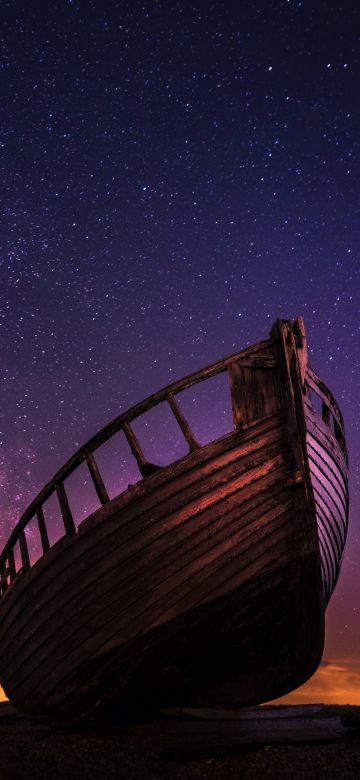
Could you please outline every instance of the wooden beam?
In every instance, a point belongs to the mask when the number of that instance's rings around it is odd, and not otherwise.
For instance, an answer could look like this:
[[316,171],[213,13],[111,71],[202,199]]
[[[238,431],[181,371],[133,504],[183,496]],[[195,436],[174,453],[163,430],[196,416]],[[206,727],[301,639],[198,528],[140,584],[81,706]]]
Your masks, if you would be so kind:
[[108,503],[110,499],[104,483],[99,470],[98,466],[93,453],[90,452],[86,454],[86,460],[93,483],[98,497],[101,504],[104,505]]
[[199,448],[200,446],[195,438],[187,421],[174,396],[170,393],[167,398],[167,400],[177,422],[189,446],[189,450],[193,451]]
[[43,509],[41,505],[37,508],[36,513],[38,525],[41,541],[43,553],[47,552],[50,548],[50,545],[48,535]]
[[292,327],[295,338],[296,349],[300,375],[303,393],[305,389],[305,380],[307,371],[308,361],[307,341],[303,317],[299,316],[294,322]]
[[[25,528],[35,513],[38,505],[44,504],[56,489],[56,484],[64,482],[84,460],[88,451],[92,452],[104,443],[131,421],[165,400],[169,393],[175,394],[209,378],[226,371],[229,365],[236,362],[241,366],[254,366],[260,363],[262,367],[273,367],[273,362],[263,353],[269,348],[269,340],[258,343],[218,361],[177,381],[153,394],[114,419],[92,437],[84,446],[77,450],[65,464],[44,487],[24,512],[9,538],[1,554],[2,561],[6,559],[8,550],[17,540],[19,531]],[[146,476],[162,467],[144,461],[144,465],[139,466],[142,476]]]
[[70,536],[76,534],[76,529],[70,507],[68,501],[67,495],[63,484],[64,483],[60,482],[56,484],[56,491],[59,502],[60,507],[65,530],[66,534]]
[[25,534],[25,531],[21,530],[19,534],[19,540],[20,548],[22,563],[22,567],[25,572],[30,568],[30,561],[27,542]]
[[8,552],[8,558],[10,581],[12,582],[16,577],[16,571],[14,554],[14,550],[12,547]]
[[9,575],[9,570],[7,566],[6,566],[4,562],[1,563],[0,574],[0,592],[2,596],[5,591],[6,591],[8,587],[7,578]]
[[146,460],[143,452],[136,436],[132,428],[129,423],[125,422],[122,425],[122,429],[128,442],[132,453],[135,458],[142,476],[145,477],[150,475],[161,468],[160,466],[150,463]]

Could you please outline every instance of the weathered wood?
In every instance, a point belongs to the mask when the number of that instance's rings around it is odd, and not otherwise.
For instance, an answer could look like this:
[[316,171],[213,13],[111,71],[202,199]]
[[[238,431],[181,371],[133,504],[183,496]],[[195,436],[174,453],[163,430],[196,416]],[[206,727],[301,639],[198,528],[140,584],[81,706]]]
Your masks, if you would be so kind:
[[308,362],[308,357],[306,333],[305,330],[303,317],[298,317],[292,325],[295,338],[297,350],[297,357],[299,368],[302,390],[305,391],[305,382],[307,374]]
[[7,579],[9,576],[9,569],[5,562],[1,562],[0,567],[0,593],[3,594],[5,593],[8,587]]
[[[180,505],[184,506],[196,498],[200,499],[208,490],[205,480],[210,479],[213,488],[225,484],[232,469],[240,455],[246,468],[246,458],[257,449],[261,449],[275,443],[284,423],[284,413],[280,412],[279,417],[280,430],[273,420],[264,420],[246,430],[242,435],[241,440],[234,434],[209,444],[178,462],[168,471],[160,471],[155,477],[151,486],[144,482],[139,483],[124,494],[122,494],[82,523],[79,527],[76,549],[80,561],[86,549],[86,531],[90,531],[94,546],[104,545],[105,537],[124,533],[128,539],[151,518],[151,522],[161,521],[171,514],[172,502],[176,495]],[[36,563],[36,569],[31,572],[26,587],[23,581],[18,582],[16,592],[26,604],[27,597],[33,597],[33,588],[38,587],[34,581],[47,574],[49,564],[41,559]],[[61,582],[61,571],[67,566],[59,552],[55,558],[51,554],[49,562],[57,566],[51,575],[51,583],[40,587],[43,596]],[[12,594],[2,607],[2,626],[8,609],[13,606],[13,598]],[[64,556],[68,555],[67,544],[59,545],[58,541],[57,550],[64,550]],[[201,468],[201,481],[196,478],[196,471]],[[39,593],[35,602],[39,603]]]
[[69,504],[65,488],[62,482],[56,483],[56,492],[58,499],[65,530],[65,533],[70,536],[76,534],[76,529],[75,525]]
[[311,391],[315,393],[323,402],[324,405],[328,408],[334,416],[343,432],[344,432],[344,427],[342,415],[338,405],[331,392],[316,375],[315,372],[308,367],[306,374],[306,382],[309,386]]
[[[95,626],[89,625],[84,642],[79,646],[74,646],[70,655],[64,644],[61,653],[61,668],[53,654],[45,668],[43,664],[21,686],[20,681],[16,686],[16,700],[22,707],[25,699],[33,706],[40,702],[44,694],[44,685],[48,692],[47,706],[52,707],[60,707],[75,684],[75,672],[79,664],[89,664],[95,670],[103,654],[112,652],[119,644],[119,625],[112,620],[105,622],[105,618],[98,614]],[[164,601],[166,594],[162,593],[159,603],[154,602],[155,593],[147,591],[142,595],[144,611],[138,613],[130,623],[124,620],[121,630],[121,646],[132,642],[136,636],[150,633],[172,623],[179,614],[190,614],[195,607],[206,601],[212,584],[200,568],[192,577],[190,582],[183,578],[179,591],[179,585],[174,579],[174,588],[173,601],[170,608],[164,613]],[[276,560],[280,567],[286,564],[286,544],[280,544],[283,534],[283,528],[273,533],[271,539],[264,541],[258,555],[255,548],[256,535],[249,545],[249,553],[251,557],[240,576],[237,571],[236,560],[228,561],[230,572],[224,574],[223,561],[219,561],[213,570],[223,575],[221,580],[218,576],[217,589],[219,595],[234,591],[239,583],[254,575],[259,565],[268,566]],[[193,588],[196,592],[196,605],[192,592]],[[291,516],[289,515],[285,519],[289,525]],[[106,630],[107,642],[102,641]],[[52,694],[51,689],[56,686],[57,690]],[[22,669],[22,678],[27,669]],[[228,580],[228,585],[224,586],[224,581]],[[101,646],[98,645],[102,636]]]
[[309,414],[307,411],[306,416],[307,433],[314,437],[324,448],[327,457],[329,461],[333,461],[339,468],[346,482],[348,470],[346,456],[341,447],[334,445],[335,440],[328,426],[313,413]]
[[170,393],[167,398],[168,403],[189,446],[189,450],[193,451],[199,448],[199,445],[194,436],[189,425],[174,396]]
[[109,496],[102,478],[95,458],[93,454],[89,452],[86,456],[86,460],[93,483],[98,497],[101,504],[103,505],[109,502]]
[[[289,322],[280,322],[270,341],[216,365],[218,372],[230,369],[237,430],[209,445],[195,449],[195,438],[173,394],[189,385],[189,377],[117,418],[143,475],[159,471],[110,502],[89,445],[66,464],[56,487],[66,531],[74,537],[60,540],[35,566],[18,577],[3,597],[0,612],[0,668],[6,688],[20,707],[79,712],[93,705],[101,690],[102,705],[116,695],[122,703],[141,698],[166,702],[170,690],[182,690],[184,680],[203,696],[202,684],[219,697],[219,689],[231,692],[237,681],[237,701],[254,702],[273,697],[306,680],[320,662],[323,640],[323,609],[317,524],[323,552],[324,585],[328,599],[336,573],[332,552],[339,558],[344,538],[334,535],[334,518],[329,517],[330,501],[340,499],[335,512],[347,514],[346,468],[337,475],[335,461],[324,465],[315,444],[314,490],[310,481],[310,458],[306,443],[308,396],[303,394],[300,336]],[[130,421],[171,394],[168,402],[192,450],[183,460],[162,469],[147,462]],[[62,480],[85,459],[103,507],[82,523],[77,534]],[[325,444],[340,450],[340,444],[320,419],[320,427],[326,429]],[[319,479],[328,495],[318,501],[316,517],[314,500]],[[99,444],[115,430],[109,425],[93,440]],[[204,379],[204,370],[191,379],[195,382]],[[30,518],[28,509],[16,531]]]
[[138,440],[130,424],[125,421],[122,425],[122,429],[128,442],[132,453],[136,461],[141,474],[144,477],[149,476],[159,470],[159,466],[148,462],[145,457]]
[[339,467],[334,459],[328,458],[326,462],[323,457],[324,451],[318,440],[310,434],[308,434],[307,443],[309,459],[313,458],[323,468],[324,468],[328,478],[342,498],[343,505],[347,506],[349,497],[348,488],[346,477],[341,467]]
[[[240,524],[235,512],[230,513],[225,503],[223,509],[214,516],[213,525],[219,528],[220,534],[215,535],[213,530],[212,538],[206,539],[206,525],[195,535],[181,535],[183,526],[175,530],[173,536],[168,538],[168,547],[173,551],[165,556],[169,565],[165,568],[160,564],[163,557],[160,546],[153,556],[149,555],[145,543],[144,550],[134,557],[134,564],[132,570],[127,559],[124,565],[121,547],[113,551],[111,566],[107,571],[103,564],[99,566],[99,576],[97,581],[93,570],[86,571],[77,588],[72,589],[66,581],[62,582],[61,597],[55,603],[50,599],[47,603],[43,604],[31,623],[20,621],[19,625],[11,626],[1,647],[1,656],[3,663],[7,652],[11,653],[16,637],[19,654],[20,671],[26,664],[26,657],[31,655],[31,648],[27,645],[46,628],[46,633],[54,638],[43,648],[50,659],[56,652],[62,637],[67,636],[71,644],[71,634],[86,634],[86,624],[93,613],[92,593],[96,592],[96,597],[104,604],[112,603],[114,626],[119,617],[119,610],[114,601],[125,596],[129,600],[131,589],[135,592],[146,580],[148,589],[154,587],[169,570],[172,577],[176,572],[175,566],[186,563],[186,558],[191,561],[191,555],[195,558],[209,546],[220,539],[235,533]],[[270,522],[274,516],[273,505],[276,494],[274,489],[260,495],[257,507],[248,507],[247,515],[240,521],[244,534],[246,522],[250,523],[252,512],[253,522],[259,522],[262,504],[265,518]],[[173,548],[174,543],[181,544],[182,554],[178,562]],[[13,654],[11,660],[14,672],[17,677],[17,659]],[[143,556],[146,564],[142,570],[136,566]],[[37,639],[38,651],[35,661],[40,660],[41,643]],[[134,570],[138,570],[134,581],[128,580]],[[94,555],[88,557],[89,567],[93,566]],[[117,575],[119,569],[123,575],[121,581]],[[73,607],[73,612],[69,611],[70,603]],[[141,589],[138,594],[141,598]]]
[[10,582],[12,582],[16,577],[16,571],[14,553],[13,549],[10,549],[8,553],[8,566],[9,570]]
[[241,430],[248,421],[246,403],[246,394],[243,368],[237,364],[232,364],[228,369],[230,384],[232,405],[234,425],[236,429]]
[[[38,505],[42,505],[49,498],[56,488],[56,484],[60,483],[70,476],[77,467],[83,463],[88,452],[92,452],[103,444],[117,432],[123,428],[123,423],[128,423],[165,400],[170,392],[174,395],[183,390],[227,370],[228,366],[235,361],[243,361],[245,365],[259,353],[268,348],[269,342],[265,341],[259,343],[234,354],[171,384],[150,396],[110,422],[87,442],[84,446],[77,450],[67,462],[44,487],[34,500],[24,512],[0,555],[0,559],[7,554],[7,548],[15,544],[19,530],[25,528],[36,511]],[[263,355],[260,361],[263,362]]]
[[37,520],[40,536],[42,547],[43,553],[45,553],[50,549],[50,545],[48,535],[44,514],[42,506],[39,506],[36,511]]
[[[106,622],[106,612],[114,625],[114,631],[119,630],[121,611],[120,604],[132,603],[132,598],[139,602],[140,612],[144,607],[144,599],[149,599],[150,604],[159,600],[159,589],[155,600],[155,588],[165,583],[165,593],[176,586],[176,600],[181,596],[180,584],[185,588],[191,588],[193,573],[191,568],[184,569],[184,565],[196,561],[195,570],[203,571],[198,559],[201,553],[209,564],[219,556],[222,549],[234,549],[237,536],[251,537],[250,545],[244,544],[242,550],[242,564],[246,564],[246,550],[248,546],[250,556],[259,555],[261,550],[255,550],[251,530],[253,526],[256,533],[268,534],[278,527],[277,515],[281,512],[281,503],[270,496],[269,501],[265,492],[258,496],[257,511],[245,505],[244,509],[248,514],[242,521],[237,510],[230,511],[231,502],[215,508],[216,514],[209,514],[200,533],[189,535],[187,543],[171,534],[163,538],[163,546],[158,548],[154,566],[145,566],[151,553],[145,540],[137,558],[131,554],[131,549],[124,549],[120,543],[119,550],[106,555],[107,566],[100,560],[98,568],[88,556],[90,575],[82,582],[83,593],[80,601],[77,593],[79,586],[68,591],[72,606],[72,629],[77,633],[94,616],[93,603],[94,591],[105,606],[109,600],[109,607],[104,606],[99,617]],[[42,606],[40,614],[47,631],[61,630],[61,637],[71,626],[66,627],[66,610],[63,614],[52,598],[49,603],[54,612],[54,619],[50,621],[48,611]],[[32,623],[30,636],[22,628],[21,639],[28,652],[28,639],[35,633],[41,635],[39,624]],[[58,639],[54,647],[50,644],[46,649],[52,660],[56,655],[55,650]],[[39,651],[34,660],[37,665],[42,661]],[[282,509],[286,510],[288,500],[285,495]],[[151,619],[151,610],[148,606],[146,620]],[[225,570],[227,575],[232,571],[229,563]],[[197,599],[200,591],[199,586],[193,596]],[[136,615],[134,601],[130,613]],[[211,588],[215,587],[214,579],[208,583]],[[283,520],[280,524],[287,526],[290,533],[287,521]],[[77,604],[82,605],[78,614]],[[213,524],[213,533],[208,534]],[[116,596],[120,600],[115,603]]]
[[162,710],[163,714],[171,718],[181,718],[188,717],[192,719],[224,721],[233,720],[260,720],[307,717],[311,716],[320,712],[324,709],[324,704],[310,704],[308,705],[278,705],[274,707],[267,705],[259,707],[245,707],[234,709],[223,707],[210,707],[206,708],[186,707],[175,707],[167,708]]
[[285,400],[283,396],[278,360],[268,357],[269,362],[266,369],[257,362],[252,365],[245,366],[243,362],[233,362],[228,369],[230,382],[234,424],[236,428],[241,429],[246,425],[264,417],[271,415],[284,406]]
[[19,541],[23,571],[27,571],[30,567],[30,561],[27,542],[24,530],[19,532]]
[[343,725],[341,719],[337,717],[301,717],[297,718],[283,718],[261,719],[249,721],[231,721],[225,722],[193,721],[178,722],[162,736],[162,750],[160,757],[167,760],[172,759],[190,760],[236,752],[236,748],[242,749],[246,746],[256,745],[287,744],[323,742],[331,742],[341,739],[349,732],[349,728]]
[[[234,491],[224,495],[221,503],[216,502],[208,507],[208,512],[203,512],[200,499],[197,508],[192,504],[184,505],[184,493],[175,494],[172,506],[168,505],[168,517],[165,527],[163,522],[164,514],[159,510],[151,518],[152,524],[145,528],[134,506],[134,519],[129,528],[118,525],[119,515],[114,516],[118,530],[106,538],[92,533],[86,546],[87,537],[77,537],[77,547],[71,560],[71,568],[75,570],[78,560],[86,556],[87,564],[86,572],[69,586],[67,571],[53,565],[45,578],[45,571],[41,581],[28,586],[28,593],[24,593],[17,608],[20,612],[14,627],[26,643],[32,633],[40,631],[42,623],[46,622],[49,629],[49,606],[54,612],[55,621],[62,623],[66,620],[67,599],[74,603],[83,590],[91,602],[95,587],[100,599],[104,598],[103,586],[111,592],[118,586],[123,592],[136,585],[133,570],[147,577],[151,574],[150,566],[155,565],[155,570],[162,571],[165,557],[168,565],[176,564],[179,558],[179,548],[183,554],[194,547],[194,540],[207,539],[211,546],[211,528],[214,523],[214,531],[234,521],[237,527],[250,520],[254,521],[269,508],[279,503],[278,491],[282,488],[283,479],[281,471],[269,471],[265,464],[254,473],[257,489],[255,495],[252,488],[251,475],[238,495],[242,507],[241,516],[234,505]],[[1,627],[0,643],[2,653],[16,638],[10,620],[4,620]],[[26,595],[34,600],[35,604],[30,618],[29,613],[21,611],[21,605]],[[183,521],[190,512],[193,519],[192,525]],[[98,529],[102,531],[106,527],[99,517]],[[98,551],[100,542],[103,555],[102,559],[98,561]],[[214,475],[211,473],[211,485],[214,489]],[[222,484],[226,485],[225,472]],[[204,477],[200,482],[203,488]]]

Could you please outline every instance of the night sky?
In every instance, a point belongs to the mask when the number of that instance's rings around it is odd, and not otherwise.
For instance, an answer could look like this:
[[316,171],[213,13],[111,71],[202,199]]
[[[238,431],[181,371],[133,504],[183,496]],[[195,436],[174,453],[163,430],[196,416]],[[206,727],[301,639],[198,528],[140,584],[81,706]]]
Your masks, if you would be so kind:
[[[0,531],[3,542],[23,510],[50,477],[81,444],[114,416],[169,382],[265,337],[276,317],[305,316],[311,364],[333,391],[344,413],[351,469],[351,506],[350,529],[340,581],[328,611],[326,659],[360,659],[359,373],[360,359],[360,199],[359,150],[360,8],[358,2],[216,2],[118,2],[83,0],[45,2],[1,2],[1,99],[0,103],[1,215],[0,247],[1,389]],[[210,394],[188,395],[187,411],[201,441],[215,437],[231,419],[221,384],[215,382]],[[182,454],[169,422],[158,420],[142,430],[151,458],[163,463]],[[99,458],[113,494],[136,478],[125,467],[121,441]],[[77,522],[94,508],[89,482],[81,472],[70,491]]]

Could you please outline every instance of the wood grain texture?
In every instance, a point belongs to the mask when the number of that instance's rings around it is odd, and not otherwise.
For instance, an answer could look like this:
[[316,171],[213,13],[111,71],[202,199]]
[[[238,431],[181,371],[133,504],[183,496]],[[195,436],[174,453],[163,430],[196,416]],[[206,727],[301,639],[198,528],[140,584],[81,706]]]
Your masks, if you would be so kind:
[[[311,480],[315,499],[325,603],[329,602],[339,576],[340,567],[347,535],[349,506],[347,457],[342,438],[337,437],[331,427],[331,413],[336,414],[339,425],[343,423],[340,411],[333,398],[326,391],[323,384],[318,388],[315,375],[313,371],[309,383],[311,392],[304,406],[307,426],[306,439]],[[324,408],[321,416],[316,411],[316,405],[312,406],[311,399],[318,393],[321,401],[334,406],[328,406],[328,414],[324,414]]]
[[[304,546],[304,539],[294,523],[294,488],[287,485],[288,466],[286,425],[281,411],[271,420],[251,427],[240,436],[236,433],[204,449],[189,473],[169,469],[168,481],[156,475],[150,479],[159,480],[158,488],[127,503],[123,500],[105,524],[101,515],[109,512],[109,504],[102,508],[64,551],[45,568],[39,560],[39,574],[34,569],[28,573],[30,582],[17,594],[8,593],[9,607],[3,617],[1,628],[0,664],[8,669],[5,685],[21,708],[62,708],[71,688],[75,692],[74,671],[95,661],[98,651],[110,653],[113,646],[125,646],[141,635],[152,632],[188,613],[240,587],[253,577],[259,565],[270,572],[285,564],[291,556],[298,556],[299,544]],[[31,620],[25,608],[30,597],[33,605]],[[99,560],[98,551],[100,538],[103,557]],[[72,578],[75,567],[78,578]]]
[[[324,634],[324,598],[327,603],[337,580],[346,535],[348,505],[347,458],[341,413],[331,393],[307,366],[306,339],[301,320],[296,324],[278,320],[268,340],[171,385],[117,418],[80,450],[54,478],[68,535],[50,549],[43,532],[44,555],[34,566],[6,582],[11,555],[1,559],[6,590],[0,602],[0,667],[2,684],[16,706],[25,711],[80,714],[115,705],[128,712],[134,701],[166,703],[169,697],[186,695],[187,703],[224,696],[240,705],[260,702],[282,694],[305,681],[315,670],[321,658]],[[182,390],[222,371],[228,371],[235,430],[208,445],[199,448],[175,395]],[[163,469],[147,463],[130,423],[136,416],[162,401],[169,403],[191,453]],[[145,479],[110,501],[92,450],[121,426]],[[72,524],[63,481],[82,460],[86,459],[102,506],[75,529]],[[311,399],[317,388],[322,412],[319,418]],[[23,533],[23,525],[37,505],[35,501],[23,517],[16,533]],[[40,495],[41,501],[50,489],[50,483]]]

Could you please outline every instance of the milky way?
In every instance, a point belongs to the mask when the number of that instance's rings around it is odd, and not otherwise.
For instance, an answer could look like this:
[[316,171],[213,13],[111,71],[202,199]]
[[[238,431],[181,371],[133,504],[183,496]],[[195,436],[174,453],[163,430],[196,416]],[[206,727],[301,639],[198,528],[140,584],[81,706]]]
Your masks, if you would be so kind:
[[[360,190],[359,179],[359,8],[356,2],[344,2],[337,9],[324,2],[188,3],[163,0],[148,2],[8,2],[1,3],[1,268],[1,533],[3,541],[28,503],[72,452],[111,418],[170,381],[265,337],[276,317],[305,316],[312,365],[331,387],[344,412],[351,467],[351,522],[342,575],[328,615],[327,657],[356,657],[360,654],[359,435],[360,282],[359,239]],[[200,438],[215,435],[227,418],[226,406],[201,419],[202,398],[189,398]],[[120,452],[104,454],[115,491],[123,459]],[[148,445],[159,459],[168,457],[161,440],[148,433]],[[80,513],[91,511],[92,499],[84,476]],[[181,454],[171,433],[166,444],[174,456]],[[79,484],[73,485],[74,502],[78,501]],[[131,469],[122,479],[132,481]]]

